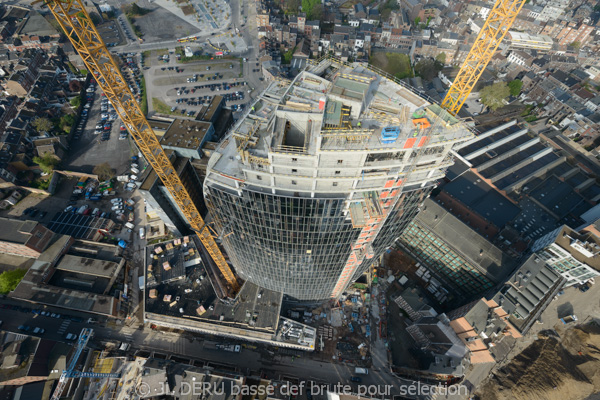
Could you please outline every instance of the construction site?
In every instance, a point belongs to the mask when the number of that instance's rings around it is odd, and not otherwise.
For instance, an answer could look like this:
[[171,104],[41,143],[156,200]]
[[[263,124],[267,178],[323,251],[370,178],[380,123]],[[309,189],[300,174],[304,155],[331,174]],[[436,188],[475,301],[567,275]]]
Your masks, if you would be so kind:
[[[475,131],[457,114],[524,3],[516,1],[490,11],[491,24],[485,24],[441,106],[399,80],[363,63],[349,63],[330,57],[313,60],[293,80],[273,80],[209,155],[203,187],[209,222],[205,222],[186,186],[182,181],[82,5],[80,0],[71,2],[46,2],[53,15],[68,32],[73,47],[81,54],[87,69],[98,77],[98,83],[146,160],[195,234],[144,248],[144,321],[153,324],[306,351],[319,350],[334,359],[360,366],[370,366],[370,344],[374,336],[387,344],[389,303],[391,299],[408,314],[402,298],[386,298],[386,290],[399,276],[380,274],[372,269],[421,210],[425,200],[453,163],[452,149],[474,137]],[[435,310],[418,307],[418,315],[434,319],[405,329],[422,350],[437,346],[428,367],[432,375],[451,383],[468,365],[462,359],[471,348],[473,327],[459,339],[457,329],[470,326],[459,319],[434,318]],[[483,323],[499,310],[495,302],[481,300],[476,308]],[[57,390],[58,398],[63,391],[67,377],[66,371]],[[284,299],[298,305],[282,309]],[[487,352],[479,352],[479,360],[492,358]],[[79,353],[88,341],[80,338]]]

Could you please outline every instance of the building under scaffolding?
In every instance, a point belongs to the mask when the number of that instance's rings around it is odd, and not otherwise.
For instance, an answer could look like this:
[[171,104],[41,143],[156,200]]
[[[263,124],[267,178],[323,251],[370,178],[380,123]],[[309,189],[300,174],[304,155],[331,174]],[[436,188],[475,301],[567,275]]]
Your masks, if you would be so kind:
[[450,152],[453,146],[472,137],[472,133],[462,122],[409,88],[385,78],[362,66],[350,67],[325,60],[302,72],[292,82],[274,81],[253,104],[215,151],[208,162],[204,193],[207,204],[228,255],[242,278],[259,286],[300,300],[319,301],[340,296],[398,236],[418,212],[419,206],[452,163]]

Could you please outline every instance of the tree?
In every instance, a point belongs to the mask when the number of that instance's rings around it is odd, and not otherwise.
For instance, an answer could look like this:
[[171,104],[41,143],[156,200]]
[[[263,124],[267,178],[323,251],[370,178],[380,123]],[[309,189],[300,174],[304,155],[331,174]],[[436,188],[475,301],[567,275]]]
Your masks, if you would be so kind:
[[414,21],[415,25],[416,26],[418,27],[421,20],[421,18],[420,17],[416,17]]
[[498,82],[491,85],[487,86],[480,91],[481,100],[483,104],[487,106],[493,111],[504,106],[503,100],[507,98],[510,94],[510,90],[508,86],[505,82]]
[[301,5],[301,1],[299,0],[285,0],[285,12],[288,14],[296,14],[298,11]]
[[77,96],[70,100],[71,107],[72,106],[76,108],[80,106],[81,102],[81,97],[79,96]]
[[50,120],[44,117],[37,117],[32,121],[32,125],[37,132],[40,133],[46,133],[52,130],[53,126],[53,125]]
[[523,85],[522,81],[520,79],[516,79],[508,83],[509,91],[510,89],[510,95],[515,97],[519,95],[521,91],[521,89]]
[[50,153],[44,153],[43,155],[34,157],[33,162],[39,165],[40,169],[45,173],[48,174],[52,173],[55,168],[59,163],[60,161]]
[[143,8],[134,3],[129,7],[128,14],[130,14],[133,16],[142,16],[149,13],[151,11],[150,10]]
[[314,6],[312,10],[311,17],[312,20],[316,20],[321,21],[323,18],[324,11],[323,9],[323,5],[320,3]]
[[575,50],[579,50],[581,47],[581,42],[577,41],[573,41],[575,42],[570,43],[570,46],[574,48]]
[[283,58],[282,63],[285,64],[290,64],[293,57],[294,52],[296,48],[295,46],[294,48],[290,48],[288,51],[283,54]]
[[314,16],[314,8],[319,4],[321,4],[320,0],[302,0],[302,11],[306,13],[307,15],[307,19],[315,19]]
[[391,12],[399,9],[400,8],[398,2],[395,0],[387,0],[387,1],[384,5],[379,7],[381,21],[386,21],[390,18]]
[[446,61],[446,53],[442,52],[443,53],[439,53],[436,57],[436,61],[437,61],[443,65],[445,65]]
[[103,163],[95,166],[93,170],[93,173],[97,175],[99,179],[103,181],[109,179],[113,178],[115,176],[116,172],[108,163]]
[[420,61],[415,65],[415,72],[421,77],[426,80],[430,81],[436,76],[438,71],[442,69],[442,65],[436,61],[432,59],[427,58]]
[[59,125],[60,129],[66,132],[68,132],[70,129],[75,123],[75,117],[71,114],[65,114],[60,118]]
[[6,294],[14,290],[25,275],[28,270],[22,269],[18,269],[10,271],[6,271],[0,274],[0,294]]
[[80,92],[82,87],[80,80],[74,79],[69,82],[69,90],[72,92]]

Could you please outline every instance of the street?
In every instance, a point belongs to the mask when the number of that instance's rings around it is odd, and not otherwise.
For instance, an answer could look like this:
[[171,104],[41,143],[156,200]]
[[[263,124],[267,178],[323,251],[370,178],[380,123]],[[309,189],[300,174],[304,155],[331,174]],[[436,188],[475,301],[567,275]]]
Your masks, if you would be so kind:
[[[272,379],[295,378],[302,380],[312,380],[320,384],[335,385],[339,383],[346,385],[353,385],[353,390],[358,390],[358,384],[349,382],[354,374],[353,366],[338,363],[312,359],[314,355],[306,353],[299,356],[281,355],[274,348],[258,346],[257,350],[245,348],[233,360],[230,352],[202,348],[203,338],[193,334],[157,331],[148,328],[138,329],[125,326],[109,327],[103,326],[102,321],[98,324],[79,323],[65,319],[58,319],[0,307],[0,318],[3,322],[2,329],[19,333],[18,326],[25,325],[44,328],[47,332],[42,336],[46,339],[66,342],[65,337],[67,333],[78,334],[85,327],[92,328],[94,332],[92,346],[101,347],[101,342],[126,342],[131,344],[131,352],[143,351],[150,355],[154,355],[160,358],[175,356],[179,359],[201,361],[201,364],[228,369],[234,367],[240,372],[253,375],[265,375]],[[387,388],[394,388],[394,394],[400,385],[414,384],[410,381],[400,381],[386,369],[373,368],[368,375],[362,375],[360,385],[377,387],[382,392]],[[3,300],[3,304],[24,304],[8,300]],[[61,309],[52,310],[47,311],[64,313]]]

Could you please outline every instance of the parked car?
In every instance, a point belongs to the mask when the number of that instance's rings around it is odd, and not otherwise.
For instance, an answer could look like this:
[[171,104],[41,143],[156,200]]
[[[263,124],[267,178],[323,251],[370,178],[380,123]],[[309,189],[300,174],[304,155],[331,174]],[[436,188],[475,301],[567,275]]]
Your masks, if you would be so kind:
[[588,291],[590,288],[591,287],[587,284],[581,286],[580,285],[579,290],[584,293]]

